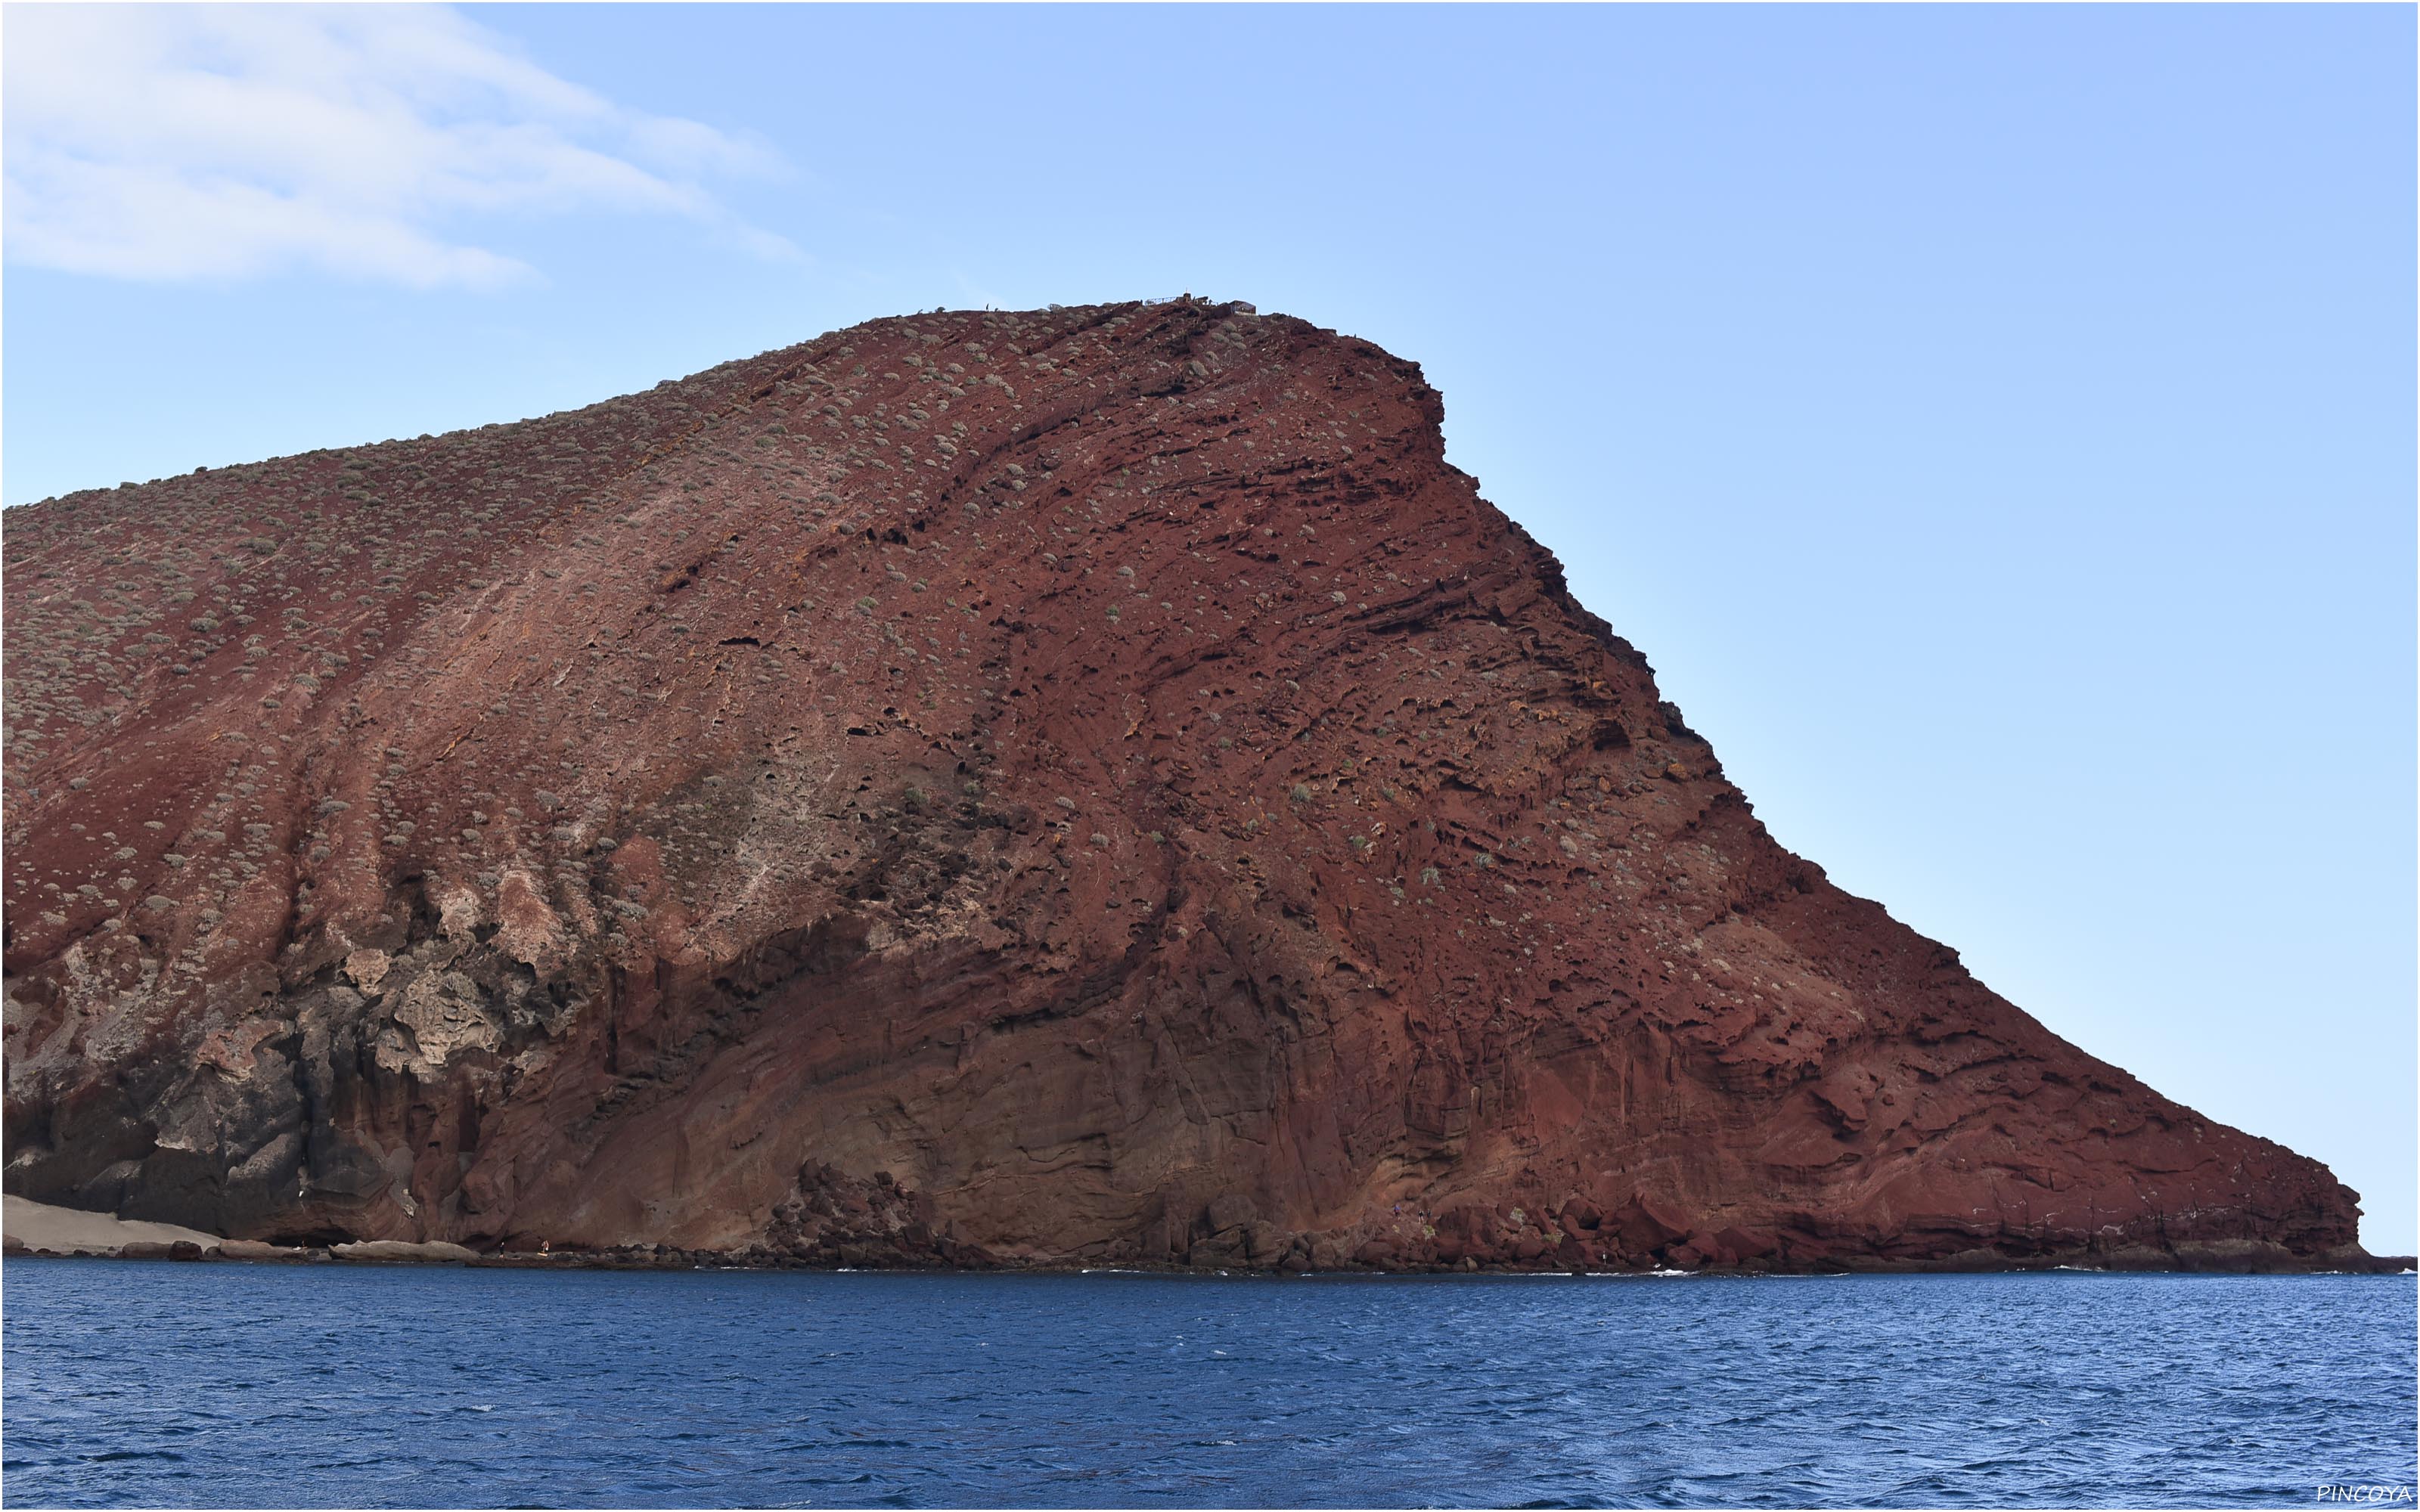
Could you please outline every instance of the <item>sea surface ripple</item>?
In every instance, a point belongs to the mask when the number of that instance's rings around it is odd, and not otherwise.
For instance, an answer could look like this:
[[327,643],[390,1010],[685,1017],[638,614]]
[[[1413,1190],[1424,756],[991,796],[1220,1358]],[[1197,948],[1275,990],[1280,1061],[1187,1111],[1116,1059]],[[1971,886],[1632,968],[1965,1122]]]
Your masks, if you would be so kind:
[[11,1505],[2310,1505],[2321,1485],[2410,1486],[2415,1478],[2415,1282],[2409,1276],[2011,1275],[1791,1278],[1306,1278],[601,1272],[23,1260],[6,1266],[0,1494]]

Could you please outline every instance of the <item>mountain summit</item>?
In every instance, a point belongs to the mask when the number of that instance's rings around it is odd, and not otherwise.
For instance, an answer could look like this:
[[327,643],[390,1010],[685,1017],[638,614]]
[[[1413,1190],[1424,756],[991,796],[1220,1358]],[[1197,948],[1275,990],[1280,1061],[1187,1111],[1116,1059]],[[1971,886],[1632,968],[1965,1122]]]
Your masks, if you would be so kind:
[[1410,363],[1295,319],[1190,301],[880,320],[571,413],[77,494],[9,513],[7,539],[7,1191],[278,1242],[442,1239],[486,1251],[652,1246],[828,1263],[1806,1268],[2054,1263],[2289,1268],[2357,1261],[2355,1196],[2313,1161],[2202,1118],[2052,1035],[1925,940],[1775,843],[1634,650],[1571,597],[1556,562],[1443,460],[1440,398]]

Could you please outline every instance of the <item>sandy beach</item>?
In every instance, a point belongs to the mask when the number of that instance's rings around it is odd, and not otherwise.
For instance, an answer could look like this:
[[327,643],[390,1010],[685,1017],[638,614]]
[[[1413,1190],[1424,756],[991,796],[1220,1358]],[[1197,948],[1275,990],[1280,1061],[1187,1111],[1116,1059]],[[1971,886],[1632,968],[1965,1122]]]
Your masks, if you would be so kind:
[[37,1202],[13,1195],[0,1198],[0,1231],[8,1246],[63,1254],[115,1255],[130,1244],[191,1242],[206,1250],[219,1250],[225,1242],[220,1237],[170,1224],[121,1219],[110,1214],[70,1209]]

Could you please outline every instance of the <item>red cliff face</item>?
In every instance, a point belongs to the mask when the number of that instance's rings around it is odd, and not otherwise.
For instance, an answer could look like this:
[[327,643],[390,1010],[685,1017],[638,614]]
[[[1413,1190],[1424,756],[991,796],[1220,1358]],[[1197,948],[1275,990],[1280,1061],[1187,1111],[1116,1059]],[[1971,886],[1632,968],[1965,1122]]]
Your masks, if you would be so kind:
[[1442,460],[1440,399],[1409,363],[1294,319],[1187,302],[883,320],[570,414],[85,493],[10,513],[7,536],[7,1190],[254,1239],[446,1239],[487,1249],[651,1244],[862,1263],[1760,1265],[2029,1260],[2289,1265],[2354,1253],[2356,1197],[2314,1162],[2198,1116],[2054,1037],[1925,941],[1775,844],[1633,649],[1571,598],[1554,561]]

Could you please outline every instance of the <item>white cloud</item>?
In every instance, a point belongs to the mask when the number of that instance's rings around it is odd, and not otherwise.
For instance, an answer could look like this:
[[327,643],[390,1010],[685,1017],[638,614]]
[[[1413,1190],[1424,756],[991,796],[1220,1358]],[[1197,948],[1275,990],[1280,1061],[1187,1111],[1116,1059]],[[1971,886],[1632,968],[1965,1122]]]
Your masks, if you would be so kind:
[[762,144],[691,121],[633,113],[527,61],[502,38],[450,9],[434,7],[17,5],[5,8],[4,212],[7,255],[10,262],[133,280],[242,279],[304,267],[412,286],[493,286],[534,275],[534,269],[469,240],[480,217],[602,211],[682,216],[758,256],[797,257],[795,246],[730,214],[707,186],[714,177],[781,173],[781,160]]

